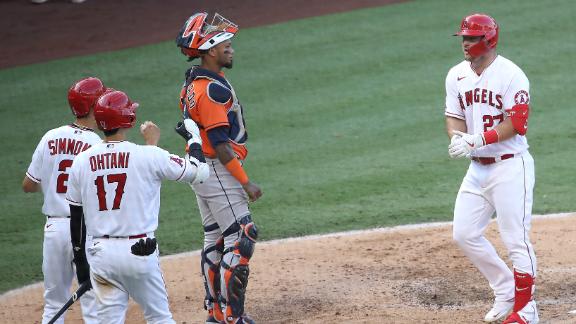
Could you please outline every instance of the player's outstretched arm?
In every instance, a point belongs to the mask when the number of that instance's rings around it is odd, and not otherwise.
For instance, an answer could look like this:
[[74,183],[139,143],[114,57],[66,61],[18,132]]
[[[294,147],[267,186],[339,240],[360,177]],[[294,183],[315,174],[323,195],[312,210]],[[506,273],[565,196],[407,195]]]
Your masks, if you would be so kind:
[[205,163],[206,161],[204,155],[202,151],[202,140],[200,136],[200,132],[198,126],[193,120],[187,118],[177,124],[175,128],[175,131],[186,140],[188,147],[188,154],[190,158],[191,163],[197,166],[201,163]]
[[196,174],[192,184],[196,184],[201,183],[209,177],[209,168],[202,150],[202,141],[199,129],[197,125],[193,120],[187,118],[177,124],[174,130],[187,141],[188,159],[190,163],[196,166]]

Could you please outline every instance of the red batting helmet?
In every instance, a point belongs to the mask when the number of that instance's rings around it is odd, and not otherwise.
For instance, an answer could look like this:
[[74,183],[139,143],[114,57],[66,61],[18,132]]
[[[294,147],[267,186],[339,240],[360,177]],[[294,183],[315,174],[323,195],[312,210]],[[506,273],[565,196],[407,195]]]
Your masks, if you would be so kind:
[[488,15],[476,13],[478,14],[467,15],[462,21],[460,31],[453,35],[456,36],[483,36],[483,39],[468,49],[468,53],[473,57],[481,56],[486,53],[489,49],[496,48],[498,40],[499,27],[494,19]]
[[114,90],[115,91],[108,92],[101,96],[97,101],[94,108],[94,113],[99,129],[106,131],[121,128],[129,128],[133,126],[136,119],[135,111],[139,105],[131,101],[127,95],[123,92]]
[[90,110],[94,105],[96,101],[106,90],[101,80],[94,77],[89,77],[78,81],[71,86],[68,91],[68,102],[73,114],[77,117],[83,117],[89,114]]
[[181,48],[182,53],[192,58],[196,58],[200,56],[200,51],[208,50],[222,42],[233,37],[238,30],[238,26],[216,12],[210,24],[206,22],[208,14],[204,12],[192,15],[186,22],[180,31],[176,39],[177,46]]

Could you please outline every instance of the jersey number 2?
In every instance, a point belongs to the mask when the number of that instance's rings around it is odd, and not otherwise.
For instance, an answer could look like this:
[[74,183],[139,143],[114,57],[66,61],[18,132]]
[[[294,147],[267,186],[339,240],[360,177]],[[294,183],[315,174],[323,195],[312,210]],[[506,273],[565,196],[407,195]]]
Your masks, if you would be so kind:
[[56,183],[56,192],[59,193],[65,193],[67,192],[67,188],[66,181],[68,180],[69,176],[66,172],[65,174],[66,169],[72,166],[73,160],[68,160],[67,159],[60,161],[60,162],[58,166],[58,171],[63,172],[58,175]]
[[[108,183],[112,183],[116,182],[118,184],[116,188],[115,195],[112,207],[112,210],[116,210],[120,208],[120,205],[124,191],[127,176],[126,173],[120,173],[118,174],[109,174],[105,177]],[[97,188],[97,193],[99,204],[99,210],[102,211],[108,210],[107,206],[106,197],[106,190],[104,184],[104,176],[98,176],[94,182]]]

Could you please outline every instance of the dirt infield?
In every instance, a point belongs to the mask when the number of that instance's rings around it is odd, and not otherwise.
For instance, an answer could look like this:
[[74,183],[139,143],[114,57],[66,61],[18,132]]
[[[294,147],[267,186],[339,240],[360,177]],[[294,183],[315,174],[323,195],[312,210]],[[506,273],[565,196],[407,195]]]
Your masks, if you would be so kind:
[[[451,225],[444,225],[420,228],[404,227],[299,240],[285,240],[280,242],[259,244],[253,262],[246,310],[260,323],[480,323],[485,312],[491,307],[492,295],[487,283],[451,241]],[[532,236],[539,264],[536,298],[539,303],[542,323],[576,323],[576,315],[567,314],[572,309],[576,309],[576,237],[576,213],[565,217],[534,219]],[[202,307],[203,289],[197,252],[163,258],[162,262],[172,311],[178,323],[201,323],[204,318]],[[0,317],[4,323],[28,323],[41,317],[42,307],[42,286],[35,286],[0,298]],[[138,306],[131,304],[127,323],[144,323],[143,318]],[[500,252],[504,250],[495,232],[496,224],[490,224],[489,236],[496,244]],[[74,305],[67,319],[80,320],[79,307]]]
[[282,1],[252,0],[233,1],[218,0],[88,0],[80,5],[72,4],[67,0],[52,0],[42,5],[32,5],[26,0],[1,0],[0,5],[0,38],[2,42],[2,51],[0,51],[0,68],[33,63],[71,56],[91,54],[97,52],[126,48],[173,39],[185,21],[192,13],[200,11],[219,12],[244,28],[350,10],[359,8],[379,6],[406,0],[332,0],[328,1],[316,0],[286,0]]

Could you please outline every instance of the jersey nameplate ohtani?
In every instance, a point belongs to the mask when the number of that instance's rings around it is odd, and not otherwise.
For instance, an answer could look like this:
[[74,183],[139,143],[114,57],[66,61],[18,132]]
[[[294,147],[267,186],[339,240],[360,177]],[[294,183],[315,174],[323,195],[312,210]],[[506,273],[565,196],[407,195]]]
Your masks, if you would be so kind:
[[91,170],[92,172],[99,170],[121,168],[128,168],[130,152],[112,152],[110,153],[98,154],[89,158]]

